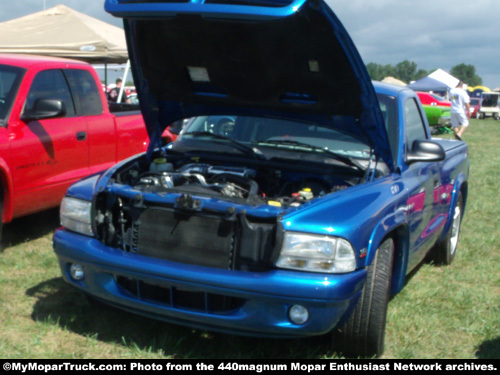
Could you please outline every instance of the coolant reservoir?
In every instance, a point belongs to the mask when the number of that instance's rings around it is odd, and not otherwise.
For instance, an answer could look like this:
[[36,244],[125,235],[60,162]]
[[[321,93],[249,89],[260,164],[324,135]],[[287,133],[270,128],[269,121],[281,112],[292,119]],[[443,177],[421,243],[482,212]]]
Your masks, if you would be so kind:
[[299,195],[302,199],[306,200],[310,200],[310,199],[314,198],[314,194],[313,194],[311,189],[309,188],[303,188],[303,189],[299,191]]
[[157,173],[166,172],[170,172],[174,169],[172,164],[167,162],[167,158],[155,158],[150,165],[150,172]]

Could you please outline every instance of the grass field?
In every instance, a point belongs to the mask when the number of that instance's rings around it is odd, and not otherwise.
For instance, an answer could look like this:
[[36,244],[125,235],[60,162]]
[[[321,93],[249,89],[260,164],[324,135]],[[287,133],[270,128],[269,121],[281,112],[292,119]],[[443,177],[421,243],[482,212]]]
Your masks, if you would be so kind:
[[[58,226],[58,210],[50,211],[16,220],[4,227],[3,249],[0,254],[0,358],[272,358],[337,358],[327,338],[296,340],[271,340],[244,338],[194,330],[151,320],[113,309],[90,305],[79,291],[75,290],[63,282],[51,244],[52,231]],[[500,121],[486,120],[472,120],[471,125],[464,135],[464,140],[469,144],[471,171],[468,202],[457,255],[453,264],[448,267],[438,267],[424,262],[409,278],[403,291],[390,301],[388,315],[385,358],[500,358],[500,162]]]

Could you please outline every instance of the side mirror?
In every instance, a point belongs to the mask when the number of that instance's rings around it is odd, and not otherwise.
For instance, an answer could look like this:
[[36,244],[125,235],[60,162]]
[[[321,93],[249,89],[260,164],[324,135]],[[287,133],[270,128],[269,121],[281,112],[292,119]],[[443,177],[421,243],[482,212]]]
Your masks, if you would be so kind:
[[434,141],[428,140],[414,140],[411,150],[407,154],[406,159],[406,163],[409,164],[416,162],[435,162],[444,160],[446,155],[444,150],[442,146]]
[[182,129],[183,129],[183,124],[184,126],[183,120],[179,120],[177,121],[176,121],[167,127],[167,128],[172,134],[179,135]]
[[65,116],[66,112],[65,104],[61,100],[53,99],[45,99],[41,98],[36,100],[34,104],[33,109],[24,111],[20,119],[24,121],[29,121],[45,119]]

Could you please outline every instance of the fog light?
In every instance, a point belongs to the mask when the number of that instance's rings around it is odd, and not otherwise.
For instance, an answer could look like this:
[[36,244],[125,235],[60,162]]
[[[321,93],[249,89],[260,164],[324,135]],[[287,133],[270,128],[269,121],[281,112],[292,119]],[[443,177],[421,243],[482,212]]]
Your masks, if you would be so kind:
[[289,313],[289,317],[291,321],[295,324],[299,324],[299,325],[303,324],[307,322],[309,318],[309,314],[308,310],[304,306],[298,305],[294,305],[290,308]]
[[79,281],[83,279],[85,275],[83,266],[78,264],[71,264],[70,269],[70,274],[71,278],[77,281]]

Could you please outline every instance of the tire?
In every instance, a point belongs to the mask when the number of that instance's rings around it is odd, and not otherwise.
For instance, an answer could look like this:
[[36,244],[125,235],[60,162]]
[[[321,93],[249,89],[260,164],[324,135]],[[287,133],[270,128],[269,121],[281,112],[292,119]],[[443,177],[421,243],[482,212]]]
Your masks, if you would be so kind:
[[436,265],[450,265],[454,260],[456,253],[460,231],[461,222],[463,211],[463,201],[462,194],[459,193],[456,205],[453,212],[452,224],[443,240],[437,243],[431,251],[432,259]]
[[338,340],[335,344],[345,356],[379,357],[383,352],[384,348],[385,330],[388,303],[390,296],[390,288],[393,264],[394,260],[394,242],[392,238],[387,238],[380,246],[371,265],[367,267],[367,278],[359,301],[351,316],[341,329],[334,336],[334,340]]

